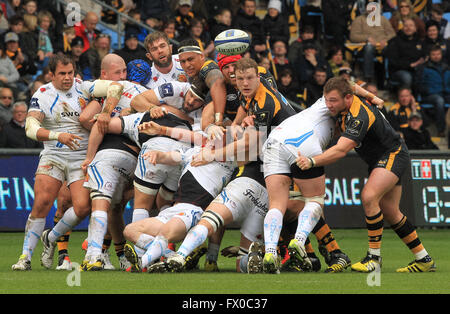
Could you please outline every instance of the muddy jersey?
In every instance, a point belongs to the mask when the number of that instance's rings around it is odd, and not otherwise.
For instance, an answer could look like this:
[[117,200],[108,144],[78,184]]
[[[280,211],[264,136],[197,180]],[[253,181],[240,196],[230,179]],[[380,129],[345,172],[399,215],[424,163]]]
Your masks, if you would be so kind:
[[79,147],[74,151],[56,140],[48,141],[44,141],[44,148],[43,153],[53,153],[62,155],[85,154],[87,149],[89,136],[89,131],[82,126],[79,121],[80,114],[85,107],[88,101],[88,92],[89,88],[86,83],[78,79],[74,79],[74,83],[68,91],[62,91],[55,88],[51,82],[40,87],[33,95],[30,101],[29,112],[37,111],[44,114],[44,118],[42,123],[42,127],[48,130],[58,132],[71,133],[79,136],[83,139],[79,141]]

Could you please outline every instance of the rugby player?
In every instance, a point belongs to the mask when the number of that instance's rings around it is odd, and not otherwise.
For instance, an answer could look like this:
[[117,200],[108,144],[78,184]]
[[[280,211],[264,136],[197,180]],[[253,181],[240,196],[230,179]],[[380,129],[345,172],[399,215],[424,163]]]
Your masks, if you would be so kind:
[[158,31],[154,31],[145,38],[144,46],[147,50],[146,56],[153,63],[151,69],[151,78],[145,86],[149,89],[154,89],[164,83],[176,81],[183,82],[187,82],[187,77],[183,69],[180,64],[179,59],[177,54],[172,55],[172,46],[170,43],[169,39],[165,33]]
[[382,263],[381,252],[381,242],[383,230],[384,218],[390,224],[392,228],[413,253],[415,260],[405,267],[398,268],[396,272],[424,272],[435,271],[435,264],[418,237],[414,227],[399,208],[401,196],[401,177],[408,168],[410,159],[408,150],[403,140],[395,131],[376,107],[368,105],[365,101],[355,96],[351,86],[346,80],[338,78],[331,78],[324,87],[324,94],[326,105],[331,114],[338,119],[341,132],[341,136],[336,144],[324,152],[312,157],[299,155],[296,162],[301,170],[312,170],[337,161],[345,156],[350,150],[355,149],[358,154],[369,166],[369,177],[362,191],[362,201],[365,213],[368,232],[369,248],[365,258],[351,266],[352,270],[367,273],[381,268]]
[[[35,200],[25,228],[25,236],[22,253],[17,263],[12,266],[12,270],[31,270],[31,258],[40,236],[44,246],[44,251],[41,256],[41,264],[49,269],[52,265],[56,240],[74,227],[90,213],[89,191],[83,188],[84,175],[81,169],[81,164],[85,157],[89,132],[80,125],[79,118],[85,98],[81,91],[83,82],[74,78],[75,66],[73,61],[67,56],[56,56],[51,58],[49,64],[51,76],[51,82],[41,87],[32,97],[26,123],[26,135],[35,140],[44,141],[44,149],[41,153],[40,160],[36,173],[34,186]],[[59,191],[64,181],[66,181],[71,194],[73,207],[66,211],[61,219],[52,230],[48,229],[44,231],[46,218]]]

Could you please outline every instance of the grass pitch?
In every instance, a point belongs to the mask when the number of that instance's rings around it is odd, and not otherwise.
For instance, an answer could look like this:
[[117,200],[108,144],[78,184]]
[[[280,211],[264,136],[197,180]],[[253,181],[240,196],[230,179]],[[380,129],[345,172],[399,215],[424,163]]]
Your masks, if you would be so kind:
[[[203,271],[204,257],[200,260],[200,270],[188,273],[152,274],[132,274],[119,271],[86,272],[80,273],[77,281],[76,273],[42,269],[39,261],[42,245],[38,244],[32,262],[32,271],[24,272],[12,272],[11,267],[17,260],[20,255],[24,233],[0,233],[0,294],[20,293],[31,294],[35,293],[92,294],[99,293],[146,294],[258,294],[343,293],[347,294],[360,293],[400,293],[404,294],[425,293],[433,294],[450,293],[450,229],[428,230],[418,230],[419,237],[436,263],[438,272],[430,273],[398,274],[395,270],[408,264],[413,258],[410,252],[391,229],[384,230],[382,247],[383,265],[380,277],[351,272],[348,268],[344,273],[332,274],[323,273],[325,263],[321,257],[322,269],[319,273],[282,273],[278,275],[259,274],[255,275],[235,273],[235,259],[220,256],[218,262],[220,273],[207,273]],[[342,250],[355,262],[365,256],[367,245],[367,231],[362,229],[349,230],[337,229],[333,231]],[[84,256],[80,245],[87,235],[87,232],[74,232],[70,237],[69,252],[72,261],[80,264]],[[239,243],[239,232],[235,230],[227,230],[221,248]],[[114,253],[114,247],[111,247],[111,261],[118,268],[118,261]],[[311,238],[316,250],[316,240]],[[73,284],[79,282],[79,286]]]

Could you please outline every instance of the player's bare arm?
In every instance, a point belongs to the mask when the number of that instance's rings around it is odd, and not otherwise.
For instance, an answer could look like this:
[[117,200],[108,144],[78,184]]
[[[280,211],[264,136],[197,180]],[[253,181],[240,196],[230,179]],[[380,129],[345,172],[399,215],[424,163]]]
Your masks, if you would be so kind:
[[221,71],[217,69],[218,70],[212,70],[208,75],[205,81],[206,84],[210,89],[211,96],[213,100],[214,106],[214,115],[215,123],[221,125],[223,124],[224,113],[226,104],[226,91],[225,80]]
[[26,126],[25,128],[27,137],[37,141],[50,141],[54,140],[58,141],[63,144],[68,146],[70,149],[74,150],[78,149],[79,145],[79,140],[82,140],[82,138],[76,135],[69,133],[51,131],[46,129],[41,126],[43,121],[45,117],[44,113],[36,111],[30,111],[27,116],[26,121]]
[[341,137],[338,141],[336,145],[333,146],[320,155],[312,157],[306,157],[299,154],[296,161],[298,167],[303,170],[307,170],[313,167],[324,166],[333,163],[346,156],[346,154],[357,146],[357,143],[354,141],[345,137]]

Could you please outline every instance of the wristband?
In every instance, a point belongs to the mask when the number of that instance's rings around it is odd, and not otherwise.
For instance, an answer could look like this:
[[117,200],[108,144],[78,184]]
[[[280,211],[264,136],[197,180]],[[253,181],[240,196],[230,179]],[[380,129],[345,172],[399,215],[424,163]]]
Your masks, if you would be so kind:
[[215,123],[222,122],[221,117],[222,114],[220,113],[215,113]]
[[315,167],[316,164],[314,158],[310,157],[307,158],[310,160],[311,164],[311,168]]
[[48,136],[49,140],[54,140],[58,141],[58,138],[60,134],[62,134],[61,132],[49,131],[49,135]]

